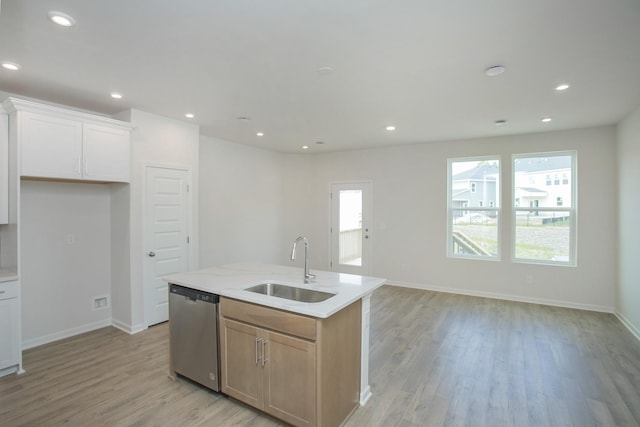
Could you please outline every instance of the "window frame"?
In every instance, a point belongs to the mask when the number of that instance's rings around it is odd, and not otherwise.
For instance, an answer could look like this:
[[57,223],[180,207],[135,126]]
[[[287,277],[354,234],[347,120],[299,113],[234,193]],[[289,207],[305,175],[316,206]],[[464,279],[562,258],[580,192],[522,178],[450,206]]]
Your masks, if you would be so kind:
[[[571,150],[567,151],[524,153],[514,153],[511,157],[511,191],[512,195],[511,210],[511,225],[510,229],[511,239],[511,260],[513,263],[577,267],[577,234],[578,200],[577,175],[578,169],[577,150]],[[529,207],[516,206],[515,200],[516,186],[516,170],[515,163],[517,159],[548,157],[558,157],[561,156],[570,156],[571,160],[571,171],[568,178],[570,179],[569,185],[571,189],[570,206],[536,207],[527,206]],[[516,257],[516,230],[517,224],[516,219],[518,211],[547,212],[569,212],[570,219],[569,224],[570,229],[569,236],[569,260],[565,261],[553,260],[542,260]]]
[[[447,240],[446,249],[448,258],[478,260],[497,261],[501,261],[502,255],[502,207],[503,171],[503,160],[501,155],[485,155],[479,156],[447,158],[447,191],[446,195],[447,199],[446,203],[447,211]],[[452,167],[453,163],[462,162],[472,162],[474,161],[480,162],[485,161],[498,161],[498,178],[496,181],[496,206],[489,207],[485,206],[481,207],[468,206],[460,207],[453,207],[452,187]],[[453,227],[453,212],[461,210],[472,212],[479,212],[494,211],[496,219],[496,252],[495,256],[462,254],[457,254],[453,252],[453,243],[452,239]]]

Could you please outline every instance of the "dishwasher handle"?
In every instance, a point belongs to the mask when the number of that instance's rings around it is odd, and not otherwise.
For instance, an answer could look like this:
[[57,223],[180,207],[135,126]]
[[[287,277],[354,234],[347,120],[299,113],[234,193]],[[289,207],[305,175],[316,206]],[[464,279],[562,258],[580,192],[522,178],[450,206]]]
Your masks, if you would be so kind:
[[214,294],[207,292],[194,289],[174,284],[169,284],[169,293],[175,295],[183,296],[192,302],[202,301],[202,302],[215,304],[219,303],[219,295]]

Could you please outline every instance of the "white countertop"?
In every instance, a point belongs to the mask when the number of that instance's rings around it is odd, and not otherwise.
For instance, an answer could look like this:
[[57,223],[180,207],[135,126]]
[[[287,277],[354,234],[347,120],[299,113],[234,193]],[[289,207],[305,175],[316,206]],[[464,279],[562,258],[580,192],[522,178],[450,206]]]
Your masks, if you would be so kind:
[[0,282],[3,282],[14,281],[18,280],[18,276],[17,272],[13,269],[0,269]]
[[[324,271],[311,270],[311,274],[316,274],[316,279],[307,285],[303,282],[303,269],[278,265],[255,263],[239,263],[222,266],[207,268],[201,270],[170,275],[163,277],[167,282],[240,300],[320,318],[326,318],[385,284],[386,279],[380,278]],[[258,284],[270,282],[334,293],[336,295],[324,301],[316,303],[306,303],[245,291],[244,289]]]

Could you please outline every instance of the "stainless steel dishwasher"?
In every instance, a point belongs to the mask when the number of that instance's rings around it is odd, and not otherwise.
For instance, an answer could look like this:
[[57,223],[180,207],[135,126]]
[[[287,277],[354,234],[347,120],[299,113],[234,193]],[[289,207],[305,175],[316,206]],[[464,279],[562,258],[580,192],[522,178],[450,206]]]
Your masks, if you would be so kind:
[[170,349],[175,372],[215,391],[220,391],[219,368],[219,334],[218,330],[219,310],[219,296],[217,295],[173,284],[169,284],[169,293]]

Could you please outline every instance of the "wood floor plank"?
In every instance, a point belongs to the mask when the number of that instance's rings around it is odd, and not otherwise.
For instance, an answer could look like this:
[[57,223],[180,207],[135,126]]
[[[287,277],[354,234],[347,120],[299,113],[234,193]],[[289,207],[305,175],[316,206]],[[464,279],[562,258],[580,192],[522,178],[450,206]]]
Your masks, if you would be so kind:
[[[373,397],[348,420],[345,427],[513,426],[518,427],[560,426],[640,426],[640,344],[613,315],[404,288],[385,286],[373,293],[371,309],[370,375]],[[276,420],[182,378],[175,381],[168,378],[168,329],[165,323],[135,335],[128,335],[114,328],[105,328],[23,352],[26,374],[0,378],[0,426],[145,426],[248,426],[269,427],[283,425]]]

